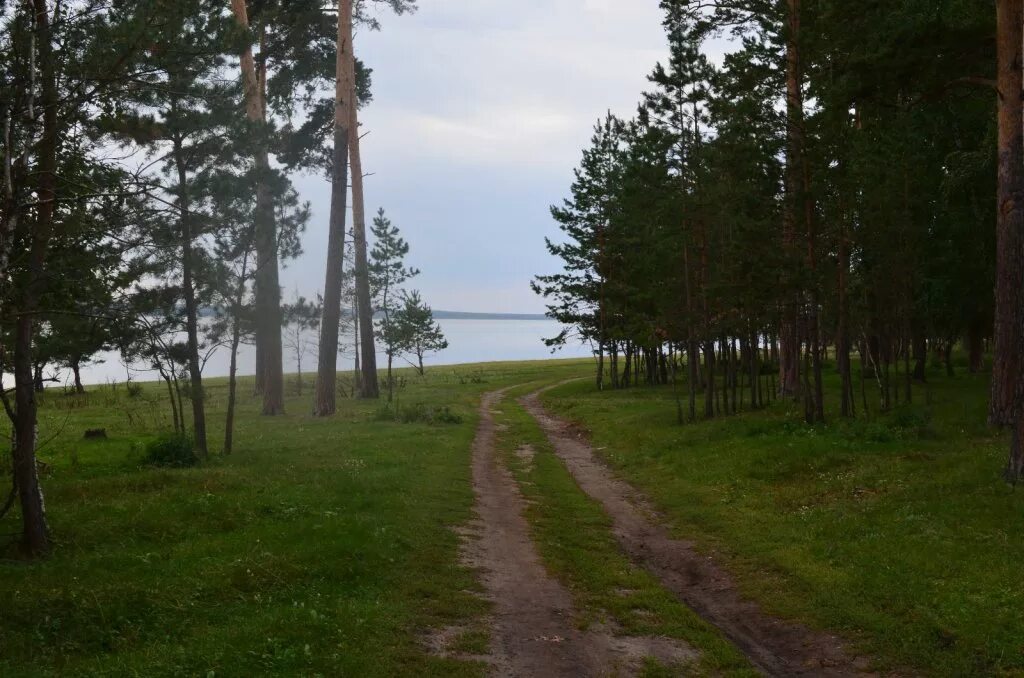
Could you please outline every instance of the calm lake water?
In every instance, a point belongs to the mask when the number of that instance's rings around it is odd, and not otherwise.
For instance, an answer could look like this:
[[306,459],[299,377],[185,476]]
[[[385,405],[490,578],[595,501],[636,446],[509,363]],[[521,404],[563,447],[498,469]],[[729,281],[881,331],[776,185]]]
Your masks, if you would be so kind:
[[[590,346],[570,345],[553,354],[542,341],[558,334],[561,326],[556,322],[548,320],[488,320],[447,319],[438,321],[450,345],[448,349],[428,357],[425,364],[436,366],[484,362],[538,360],[557,358],[590,357]],[[150,381],[156,378],[155,374],[144,370],[142,366],[125,366],[116,352],[101,356],[104,362],[83,369],[83,380],[87,383],[96,384],[111,381],[125,382],[130,371],[134,381]],[[228,375],[230,355],[227,347],[216,351],[207,363],[203,374],[208,377],[222,377]],[[254,370],[254,349],[250,346],[242,346],[239,357],[239,375],[252,375]],[[302,359],[303,372],[316,372],[315,335],[306,336],[311,345]],[[344,370],[353,368],[352,337],[343,337],[344,351],[339,360],[339,369]],[[285,346],[285,371],[291,373],[297,371],[294,352]],[[384,367],[384,357],[378,356],[378,363]],[[70,376],[66,370],[61,376],[66,379]],[[399,361],[398,366],[406,366],[405,361]]]

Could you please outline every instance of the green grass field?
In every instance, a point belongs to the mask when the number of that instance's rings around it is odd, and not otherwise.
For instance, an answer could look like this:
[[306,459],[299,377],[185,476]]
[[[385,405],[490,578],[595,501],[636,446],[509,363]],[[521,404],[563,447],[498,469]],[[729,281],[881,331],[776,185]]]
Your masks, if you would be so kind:
[[[451,528],[469,520],[473,501],[469,462],[479,393],[528,380],[565,377],[580,371],[579,363],[545,363],[433,369],[423,381],[410,375],[400,394],[400,408],[417,418],[425,410],[447,407],[462,423],[395,423],[377,403],[342,400],[337,418],[313,420],[309,396],[289,398],[286,418],[259,418],[253,398],[243,399],[234,454],[186,471],[145,468],[143,443],[170,423],[165,389],[147,383],[140,397],[130,398],[125,388],[96,387],[83,397],[46,392],[40,423],[41,458],[48,466],[43,482],[56,548],[52,559],[31,565],[5,559],[0,566],[0,675],[218,676],[281,675],[479,675],[481,666],[429,657],[420,646],[422,632],[455,623],[469,624],[484,610],[473,574],[458,565],[458,538]],[[214,380],[209,386],[211,441],[221,441],[226,384]],[[107,441],[82,441],[84,429],[106,427]],[[19,516],[11,514],[0,525],[0,532],[16,533]]]
[[[841,632],[877,658],[883,668],[907,668],[935,675],[1024,675],[1024,589],[1019,582],[1024,557],[1024,490],[1013,490],[1001,481],[1008,439],[986,428],[987,377],[963,374],[949,379],[938,367],[929,376],[929,388],[915,387],[916,404],[899,408],[888,416],[837,423],[837,412],[828,411],[830,426],[807,429],[796,406],[779,402],[766,412],[678,426],[671,388],[596,393],[589,382],[564,385],[544,398],[549,408],[587,427],[600,454],[616,471],[652,498],[677,533],[722,556],[747,593],[777,614]],[[827,403],[837,407],[838,379],[829,372]]]
[[[343,400],[339,415],[326,421],[309,417],[310,395],[289,397],[287,417],[261,419],[245,382],[234,455],[187,470],[160,470],[144,465],[144,445],[170,421],[165,389],[149,383],[133,398],[124,387],[96,387],[84,396],[45,393],[40,428],[47,508],[56,543],[53,558],[29,565],[15,558],[16,511],[0,522],[5,558],[0,564],[0,676],[482,675],[483,665],[429,656],[421,640],[428,630],[451,627],[478,629],[461,643],[470,649],[484,647],[481,618],[487,613],[474,573],[459,565],[456,528],[471,518],[470,450],[480,393],[520,384],[543,385],[591,373],[587,360],[436,368],[421,380],[406,372],[399,405],[409,423],[396,422],[380,404]],[[670,388],[596,392],[589,379],[566,384],[544,396],[551,409],[585,425],[608,464],[650,497],[678,534],[721,556],[748,594],[774,613],[845,634],[886,667],[940,675],[1024,675],[1024,591],[1019,583],[1024,553],[1024,494],[1000,482],[1006,439],[985,427],[987,379],[964,374],[950,379],[936,369],[928,389],[916,388],[915,403],[884,417],[864,418],[808,430],[794,407],[780,402],[767,411],[679,427]],[[502,407],[501,449],[531,503],[527,517],[546,566],[570,588],[581,614],[580,624],[611,623],[629,632],[684,639],[703,653],[697,670],[710,673],[744,672],[745,663],[735,650],[617,550],[606,515],[579,490],[512,394]],[[217,380],[209,385],[212,448],[219,447],[226,386]],[[513,452],[525,441],[534,446],[533,462],[526,466]],[[108,440],[84,441],[84,429],[106,427]],[[430,412],[448,411],[431,424]]]

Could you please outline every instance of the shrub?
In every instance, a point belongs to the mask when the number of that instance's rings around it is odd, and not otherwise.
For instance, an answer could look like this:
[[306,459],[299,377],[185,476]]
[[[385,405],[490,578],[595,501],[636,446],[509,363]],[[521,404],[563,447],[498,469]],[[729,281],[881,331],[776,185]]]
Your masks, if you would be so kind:
[[397,421],[404,424],[423,423],[431,425],[458,425],[463,423],[462,416],[451,410],[448,406],[434,407],[421,403],[415,403],[394,408],[387,406],[380,406],[375,413],[374,417],[375,421]]
[[146,457],[147,463],[153,466],[175,468],[185,468],[197,465],[199,460],[195,453],[192,440],[189,436],[178,433],[165,433],[147,444],[146,449]]
[[142,396],[144,391],[144,387],[141,383],[131,382],[127,382],[127,393],[130,398],[136,399]]

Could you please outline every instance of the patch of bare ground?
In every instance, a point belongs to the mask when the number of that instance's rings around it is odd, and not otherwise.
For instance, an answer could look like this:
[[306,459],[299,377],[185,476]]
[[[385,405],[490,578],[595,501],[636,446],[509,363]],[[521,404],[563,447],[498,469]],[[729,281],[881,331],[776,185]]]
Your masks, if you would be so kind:
[[[523,513],[525,502],[511,473],[499,459],[495,449],[496,426],[492,412],[503,396],[503,391],[484,395],[481,406],[481,415],[473,450],[473,476],[477,519],[463,531],[463,564],[479,570],[486,598],[492,602],[491,639],[487,655],[471,658],[488,663],[492,675],[524,677],[628,676],[637,674],[644,660],[650,657],[667,666],[683,666],[699,657],[692,648],[671,639],[622,637],[605,627],[578,629],[572,598],[567,589],[547,572],[529,535],[529,526]],[[426,641],[436,655],[444,655],[466,629],[456,628],[436,632]]]
[[524,397],[520,401],[539,424],[583,491],[600,502],[613,521],[613,530],[621,547],[633,561],[646,568],[693,610],[715,626],[739,648],[760,671],[773,676],[871,676],[869,658],[852,656],[838,637],[768,615],[755,603],[742,597],[730,575],[712,559],[697,552],[692,543],[672,538],[667,529],[656,520],[648,503],[630,486],[617,478],[597,457],[585,437],[569,423],[550,415],[543,407],[539,397],[545,389]]

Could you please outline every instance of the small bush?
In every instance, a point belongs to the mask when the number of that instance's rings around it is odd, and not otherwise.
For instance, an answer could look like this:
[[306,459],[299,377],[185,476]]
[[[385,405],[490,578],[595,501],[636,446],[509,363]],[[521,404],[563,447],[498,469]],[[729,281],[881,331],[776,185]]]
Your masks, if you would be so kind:
[[127,382],[127,392],[129,397],[133,399],[139,398],[143,395],[144,391],[144,387],[141,383],[131,382]]
[[183,468],[192,467],[198,464],[199,460],[195,453],[191,437],[178,433],[165,433],[146,445],[146,460],[149,465],[170,468]]
[[378,408],[374,415],[374,421],[397,421],[404,424],[425,423],[431,425],[458,425],[463,423],[462,416],[452,411],[448,406],[440,407],[432,407],[422,403],[416,403],[409,405],[405,405],[395,408],[386,405]]

